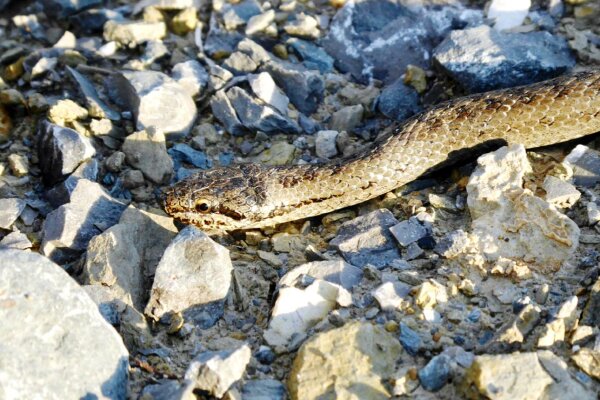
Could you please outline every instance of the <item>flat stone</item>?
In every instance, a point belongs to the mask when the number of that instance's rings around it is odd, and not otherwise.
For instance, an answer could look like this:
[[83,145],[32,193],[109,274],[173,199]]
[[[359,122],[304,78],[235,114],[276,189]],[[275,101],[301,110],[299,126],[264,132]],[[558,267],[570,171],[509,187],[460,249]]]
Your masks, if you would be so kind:
[[245,38],[237,44],[237,50],[249,56],[257,65],[261,65],[270,60],[274,57],[269,53],[260,45],[254,41],[248,38]]
[[20,199],[16,198],[7,198],[5,199],[0,199],[0,228],[3,229],[9,230],[17,219],[21,214],[25,208],[26,202]]
[[553,380],[540,363],[536,353],[514,353],[498,355],[477,355],[471,367],[467,369],[463,385],[473,395],[481,395],[493,400],[526,399],[538,399],[541,393],[545,391],[547,387],[553,384]]
[[[60,267],[37,253],[18,250],[0,250],[0,256],[3,261],[0,267],[0,280],[3,284],[1,299],[4,306],[0,308],[0,317],[4,322],[0,327],[0,340],[3,350],[2,373],[0,377],[2,392],[11,398],[29,398],[33,394],[48,399],[84,398],[89,397],[120,399],[126,398],[129,363],[129,355],[120,337],[99,313],[96,305],[75,281]],[[65,380],[65,371],[70,371],[71,379]]]
[[311,400],[327,398],[349,398],[353,396],[363,399],[388,399],[391,395],[382,382],[391,378],[396,368],[396,363],[402,351],[397,339],[387,332],[382,327],[360,322],[351,322],[340,328],[317,334],[303,344],[296,356],[291,369],[287,385],[292,400],[302,399]]
[[398,223],[390,211],[385,209],[381,209],[356,218],[343,224],[338,231],[337,236],[330,241],[330,246],[340,252],[345,259],[351,264],[361,268],[369,264],[382,268],[393,260],[400,258],[400,253],[396,245],[390,232],[389,228]]
[[90,81],[83,75],[76,70],[66,65],[67,70],[78,85],[80,90],[87,102],[89,114],[94,117],[101,118],[107,118],[113,121],[119,121],[121,117],[119,113],[111,108],[102,100],[100,98],[96,90]]
[[333,113],[331,118],[330,125],[331,129],[338,131],[344,131],[351,132],[359,125],[362,120],[364,109],[364,107],[360,104],[356,105],[344,107],[337,111]]
[[336,140],[339,134],[336,130],[322,130],[317,132],[315,143],[315,150],[318,157],[325,158],[330,158],[335,157],[338,153],[337,145]]
[[286,43],[296,55],[298,55],[302,61],[302,63],[308,70],[318,70],[320,73],[325,74],[333,71],[334,59],[322,48],[311,42],[296,38],[289,38]]
[[484,25],[479,27],[453,31],[434,51],[433,58],[444,70],[448,74],[471,93],[528,84],[552,78],[562,74],[572,68],[576,63],[564,38],[545,32],[515,33],[503,33]]
[[238,27],[243,25],[249,21],[254,16],[258,15],[262,12],[260,4],[255,0],[244,0],[237,3],[225,3],[221,10],[225,26],[229,30],[234,30]]
[[250,36],[259,33],[265,30],[275,19],[275,10],[268,10],[263,13],[254,16],[249,19],[246,26],[245,31],[245,35]]
[[303,276],[308,276],[314,279],[321,279],[339,285],[348,290],[350,290],[362,280],[363,272],[361,269],[340,260],[327,260],[325,261],[316,261],[304,264],[294,268],[285,274],[279,281],[279,285],[283,287],[294,287],[300,281]]
[[103,31],[103,37],[105,41],[109,42],[113,41],[127,47],[135,47],[143,43],[153,40],[162,40],[167,34],[167,25],[163,22],[148,22],[140,21],[118,20],[109,20],[104,24]]
[[33,245],[27,236],[27,235],[17,231],[14,231],[3,237],[0,241],[0,248],[3,247],[14,249],[23,250],[28,249],[33,247]]
[[162,131],[168,138],[175,138],[188,134],[196,118],[197,110],[195,103],[189,93],[184,90],[181,85],[163,73],[155,71],[129,71],[131,72],[116,73],[112,74],[107,82],[109,94],[115,103],[133,112],[138,130],[152,128]]
[[222,66],[230,71],[235,75],[245,75],[254,72],[258,67],[258,66],[251,57],[240,51],[236,51],[231,54],[222,64]]
[[41,124],[39,132],[38,155],[43,178],[46,185],[52,185],[58,182],[71,173],[83,162],[89,159],[95,155],[96,151],[89,138],[84,137],[77,132],[71,129],[52,124],[46,122]]
[[287,116],[288,110],[289,99],[275,83],[270,74],[263,72],[256,75],[248,75],[248,81],[254,94],[265,103],[279,111],[282,115]]
[[189,61],[182,62],[175,65],[172,70],[172,77],[183,89],[190,97],[196,97],[200,95],[202,90],[208,85],[209,76],[208,73],[202,65],[197,60],[187,60]]
[[145,177],[157,184],[165,184],[170,181],[173,171],[173,162],[166,151],[165,137],[162,132],[150,129],[133,133],[126,138],[121,149],[125,153],[128,164],[137,169],[141,170]]
[[322,100],[324,95],[324,81],[318,72],[308,70],[303,66],[285,61],[280,61],[272,60],[267,62],[261,67],[261,71],[269,72],[279,87],[283,89],[292,104],[300,111],[309,115],[315,111]]
[[87,248],[89,241],[104,230],[117,223],[126,205],[108,195],[104,189],[98,184],[85,179],[79,179],[74,187],[69,203],[61,206],[47,215],[42,228],[41,252],[53,260],[60,262],[74,258]]
[[272,379],[257,379],[246,381],[242,389],[242,400],[285,400],[287,397],[287,392],[284,384],[279,381]]
[[406,304],[412,287],[402,282],[386,282],[381,285],[372,292],[373,297],[377,300],[382,310],[393,310],[400,309],[403,304]]
[[118,223],[92,239],[88,245],[86,261],[84,268],[85,282],[110,288],[114,295],[126,303],[134,306],[139,310],[143,310],[150,276],[154,275],[157,266],[163,253],[171,241],[178,234],[171,218],[143,211],[130,205],[123,213]]
[[56,17],[66,17],[81,11],[85,9],[94,7],[95,6],[102,6],[102,0],[43,0],[42,3],[46,12],[50,15]]
[[46,197],[52,206],[58,207],[64,204],[68,203],[76,184],[79,179],[86,179],[92,181],[96,181],[98,176],[99,168],[99,163],[95,158],[82,163],[63,181],[57,184],[46,192]]
[[402,121],[422,110],[419,104],[419,95],[413,88],[404,84],[403,78],[399,78],[385,87],[381,93],[377,98],[375,103],[378,110],[387,117],[398,121]]
[[439,355],[434,357],[428,362],[426,366],[419,370],[418,375],[421,385],[427,390],[435,392],[440,390],[445,385],[449,379],[451,370],[449,357],[444,354]]
[[211,110],[216,119],[222,124],[226,131],[235,136],[240,136],[248,132],[247,130],[238,117],[235,110],[226,94],[224,90],[218,90],[212,97],[210,101]]
[[564,160],[565,163],[573,168],[573,181],[576,186],[593,187],[598,183],[600,183],[600,152],[583,145],[577,145]]
[[232,384],[241,379],[250,360],[251,356],[251,348],[246,344],[236,349],[202,353],[191,362],[185,374],[184,380],[192,383],[194,387],[208,392],[217,398],[221,398],[225,394]]
[[150,297],[145,313],[150,316],[158,319],[168,312],[184,312],[189,309],[193,313],[193,307],[224,300],[230,288],[232,266],[228,250],[210,239],[205,233],[193,226],[188,226],[180,232],[167,248],[157,267]]
[[402,221],[390,228],[390,231],[401,246],[405,247],[421,239],[431,233],[431,228],[421,222],[415,217],[411,217],[410,219]]
[[423,341],[419,334],[414,330],[404,323],[402,321],[400,324],[400,334],[399,338],[400,342],[405,350],[412,356],[416,356],[423,346]]

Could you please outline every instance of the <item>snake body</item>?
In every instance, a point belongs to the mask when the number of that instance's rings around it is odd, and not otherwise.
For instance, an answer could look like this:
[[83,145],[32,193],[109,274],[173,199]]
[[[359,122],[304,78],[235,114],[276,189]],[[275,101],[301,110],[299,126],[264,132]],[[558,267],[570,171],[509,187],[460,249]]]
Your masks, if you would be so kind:
[[258,228],[314,216],[360,203],[395,189],[440,166],[456,162],[466,155],[472,155],[482,145],[510,143],[522,143],[529,149],[571,140],[600,131],[600,69],[585,71],[530,85],[472,95],[442,103],[393,127],[386,138],[369,150],[351,158],[317,165],[263,166],[255,164],[243,164],[212,169],[191,176],[168,189],[165,208],[170,215],[184,222],[194,224],[211,233],[241,229]]

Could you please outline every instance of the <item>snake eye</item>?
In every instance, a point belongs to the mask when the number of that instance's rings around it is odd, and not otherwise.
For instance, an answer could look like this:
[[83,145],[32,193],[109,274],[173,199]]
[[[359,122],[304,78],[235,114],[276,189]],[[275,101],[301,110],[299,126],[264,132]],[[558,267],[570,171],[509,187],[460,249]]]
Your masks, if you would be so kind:
[[209,211],[210,207],[208,201],[203,199],[200,199],[196,201],[195,206],[195,210],[198,212],[204,213],[208,211]]

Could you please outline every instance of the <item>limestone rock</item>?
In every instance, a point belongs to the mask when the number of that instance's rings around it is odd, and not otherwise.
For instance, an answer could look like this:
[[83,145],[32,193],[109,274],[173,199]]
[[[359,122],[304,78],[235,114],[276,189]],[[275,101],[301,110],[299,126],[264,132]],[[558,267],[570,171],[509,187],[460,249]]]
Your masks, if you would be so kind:
[[140,170],[148,179],[157,184],[165,184],[170,181],[173,171],[173,162],[166,151],[165,137],[162,132],[151,129],[133,133],[126,138],[121,149],[126,155],[127,162],[133,167]]

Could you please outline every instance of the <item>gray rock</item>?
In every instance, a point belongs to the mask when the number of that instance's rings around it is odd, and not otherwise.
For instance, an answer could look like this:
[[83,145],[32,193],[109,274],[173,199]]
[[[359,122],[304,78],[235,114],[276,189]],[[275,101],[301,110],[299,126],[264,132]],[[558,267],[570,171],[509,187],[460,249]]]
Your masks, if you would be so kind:
[[142,65],[143,66],[149,66],[156,61],[169,55],[170,53],[168,47],[164,44],[162,40],[149,40],[145,42],[145,46],[144,51],[139,61],[137,60],[130,60],[127,64],[127,66],[133,65],[134,66]]
[[411,87],[405,85],[402,78],[400,78],[384,88],[384,89],[375,101],[376,108],[383,114],[388,117],[398,121],[402,121],[422,110],[420,109],[418,92]]
[[221,398],[233,383],[241,379],[250,360],[251,356],[251,348],[246,344],[236,349],[232,350],[214,351],[202,353],[192,361],[185,374],[184,381],[191,382],[197,388],[208,392],[217,398]]
[[287,393],[285,385],[279,381],[272,379],[257,379],[246,381],[242,389],[242,400],[285,400],[287,397]]
[[112,74],[107,81],[110,97],[120,106],[133,112],[138,130],[153,128],[161,131],[170,138],[188,134],[196,118],[197,110],[195,103],[190,95],[175,81],[163,73],[155,71],[134,71]]
[[209,77],[207,72],[199,62],[195,60],[187,60],[189,61],[182,62],[175,65],[172,70],[172,78],[179,83],[182,87],[191,97],[195,97],[201,94],[201,92],[208,84]]
[[194,149],[188,145],[183,143],[178,143],[168,150],[168,152],[174,160],[181,162],[186,162],[191,164],[198,168],[205,169],[212,167],[212,162],[207,158],[205,153]]
[[245,75],[254,72],[259,66],[253,61],[251,57],[240,51],[236,51],[231,54],[228,58],[224,60],[222,66],[230,71],[235,75]]
[[382,310],[391,310],[400,309],[402,305],[407,299],[412,288],[411,286],[401,282],[385,282],[372,292],[373,297],[377,300]]
[[577,145],[565,159],[564,162],[571,166],[573,169],[573,179],[576,186],[593,187],[600,182],[600,152],[583,145]]
[[252,40],[247,38],[245,38],[237,44],[237,50],[249,56],[257,65],[261,65],[266,62],[273,58],[264,48]]
[[11,228],[13,224],[21,214],[25,208],[26,202],[20,199],[16,198],[7,198],[5,199],[0,199],[0,228],[7,230]]
[[195,306],[223,300],[228,293],[231,283],[232,266],[228,250],[210,239],[205,233],[192,225],[182,230],[167,248],[156,270],[149,302],[146,308],[146,314],[158,318],[170,311],[181,312]]
[[88,245],[86,261],[84,268],[85,280],[86,284],[100,285],[109,288],[114,295],[125,303],[135,306],[139,310],[143,310],[145,298],[149,288],[149,277],[153,275],[164,251],[178,232],[171,218],[143,211],[130,206],[123,213],[118,223],[92,239]]
[[243,35],[236,31],[229,31],[220,28],[216,18],[213,13],[213,16],[210,20],[210,28],[205,40],[203,47],[206,54],[212,58],[221,58],[233,52],[238,44],[244,37]]
[[79,167],[63,181],[57,184],[46,192],[46,197],[52,206],[57,207],[69,202],[69,200],[78,180],[83,178],[92,181],[96,181],[97,179],[99,168],[99,164],[97,160],[93,159],[79,164]]
[[127,189],[134,189],[140,187],[144,185],[144,177],[142,172],[138,170],[127,170],[120,176],[123,180],[123,187]]
[[320,32],[318,27],[318,23],[317,19],[310,15],[303,13],[298,13],[293,20],[287,22],[283,27],[284,31],[288,34],[292,36],[296,36],[311,39],[316,39],[320,36]]
[[565,39],[546,32],[514,33],[506,33],[495,30],[486,25],[473,28],[454,31],[435,49],[433,56],[435,63],[471,93],[532,83],[558,76],[575,66],[575,60]]
[[60,181],[67,175],[71,173],[84,161],[93,157],[96,153],[91,141],[74,130],[56,125],[44,121],[40,126],[39,131],[38,154],[40,167],[44,181],[47,185],[52,185]]
[[14,231],[3,237],[0,241],[0,248],[5,247],[15,249],[24,250],[33,247],[31,242],[26,235],[18,231]]
[[322,48],[311,42],[295,38],[289,38],[286,43],[297,56],[302,60],[302,64],[309,70],[317,70],[324,74],[329,73],[333,71],[334,59],[324,50]]
[[303,66],[284,61],[278,61],[272,60],[266,62],[260,70],[269,72],[279,87],[281,87],[295,107],[300,111],[306,114],[311,114],[316,110],[324,95],[324,81],[318,72],[308,70]]
[[248,81],[254,94],[262,101],[279,111],[282,115],[286,116],[288,112],[289,99],[275,83],[271,76],[267,72],[263,72],[256,75],[248,75]]
[[326,261],[317,261],[304,264],[292,269],[288,272],[280,279],[279,284],[281,286],[293,287],[302,280],[305,275],[314,279],[322,279],[340,285],[344,288],[350,290],[362,280],[363,274],[362,270],[343,261],[328,260]]
[[45,10],[49,15],[57,17],[66,17],[88,8],[102,5],[102,0],[42,0],[43,5]]
[[117,222],[126,205],[110,197],[99,184],[85,179],[79,179],[74,187],[69,203],[61,206],[47,215],[42,228],[42,238],[41,249],[42,253],[50,258],[59,262],[73,259],[86,249],[89,242],[92,238]]
[[409,326],[402,322],[400,325],[400,336],[399,338],[400,342],[404,348],[410,355],[415,356],[421,349],[423,345],[423,341],[417,332],[410,328]]
[[173,171],[173,162],[169,156],[166,149],[165,138],[162,132],[149,129],[130,134],[123,143],[122,150],[125,153],[127,162],[135,168],[140,170],[148,179],[157,184],[165,184],[170,181]]
[[242,89],[239,87],[233,87],[227,92],[227,96],[237,115],[244,126],[250,130],[255,130],[264,132],[268,134],[273,133],[300,133],[300,127],[293,121],[287,117],[283,116],[279,112],[272,108],[261,104]]
[[435,252],[443,257],[448,258],[453,258],[457,256],[465,250],[469,244],[469,235],[462,230],[458,230],[450,233],[443,237],[436,245],[434,249]]
[[418,375],[421,385],[427,390],[436,392],[441,389],[447,382],[450,377],[451,370],[449,357],[444,354],[441,354],[432,358],[425,367],[418,371]]
[[10,4],[11,0],[0,0],[0,11],[1,11],[5,8]]
[[[30,398],[32,394],[47,399],[60,399],[93,397],[98,398],[125,399],[127,393],[128,353],[120,337],[99,313],[96,305],[74,280],[60,267],[36,253],[17,250],[0,250],[0,280],[3,284],[3,297],[9,302],[9,306],[0,307],[0,339],[3,355],[0,385],[2,392],[11,398]],[[65,371],[69,371],[70,379],[65,379]]]
[[431,233],[431,228],[421,222],[415,217],[411,217],[410,219],[400,222],[389,229],[401,246],[405,247],[415,242]]
[[181,384],[175,380],[162,380],[156,384],[152,384],[145,386],[140,396],[145,400],[195,400],[196,397],[193,393],[193,386],[186,386]]
[[245,31],[245,35],[250,36],[259,33],[263,31],[267,28],[274,22],[275,18],[275,11],[271,9],[261,14],[254,16],[249,19]]
[[140,0],[134,5],[133,10],[133,14],[137,14],[144,10],[145,8],[149,7],[153,7],[158,9],[167,11],[180,10],[191,7],[196,9],[200,9],[202,5],[202,0]]
[[90,81],[84,76],[76,70],[66,65],[67,70],[78,85],[81,92],[86,100],[89,112],[92,117],[103,118],[107,118],[113,121],[117,121],[121,119],[120,113],[119,113],[111,108],[102,100],[100,98],[96,90]]
[[424,67],[428,66],[433,43],[440,40],[452,29],[461,28],[470,23],[481,23],[481,13],[450,6],[434,8],[422,7],[410,7],[401,2],[390,2],[383,0],[368,0],[360,2],[348,2],[336,14],[331,24],[328,35],[322,40],[323,48],[336,60],[335,65],[342,72],[349,73],[357,80],[366,83],[373,78],[381,80],[388,84],[394,81],[402,75],[409,64]]
[[224,90],[219,90],[211,97],[210,103],[212,112],[216,119],[222,124],[226,131],[235,136],[240,136],[248,132],[247,130],[240,121],[233,107]]
[[244,0],[237,3],[225,3],[222,8],[221,11],[225,25],[230,30],[237,28],[239,26],[244,24],[249,21],[251,17],[258,15],[262,12],[260,3],[255,0]]
[[333,113],[330,123],[331,129],[341,132],[342,131],[351,132],[362,120],[364,109],[364,107],[360,104],[357,105],[347,106]]
[[340,252],[349,263],[361,268],[369,264],[382,268],[394,259],[400,258],[400,253],[396,245],[390,232],[390,227],[398,223],[390,211],[385,209],[380,209],[354,219],[343,224],[338,231],[337,235],[334,239],[330,241],[330,246]]
[[538,360],[546,372],[553,378],[553,382],[545,392],[549,398],[553,398],[558,399],[571,397],[575,399],[588,400],[593,400],[597,398],[596,394],[573,377],[569,371],[567,363],[550,351],[546,350],[537,351]]
[[600,277],[591,288],[590,293],[582,313],[581,317],[580,324],[594,326],[600,328]]
[[79,30],[84,33],[95,33],[102,32],[104,24],[109,20],[125,20],[124,16],[120,13],[114,10],[103,8],[101,9],[92,9],[77,13],[69,18],[69,22]]
[[335,157],[338,153],[336,142],[339,133],[334,130],[327,130],[325,131],[318,131],[316,135],[315,144],[315,150],[318,157],[325,158],[330,158]]
[[109,20],[104,24],[103,31],[103,38],[108,42],[113,41],[125,47],[135,47],[143,43],[154,40],[162,40],[167,34],[167,27],[165,22],[152,22],[121,20]]

